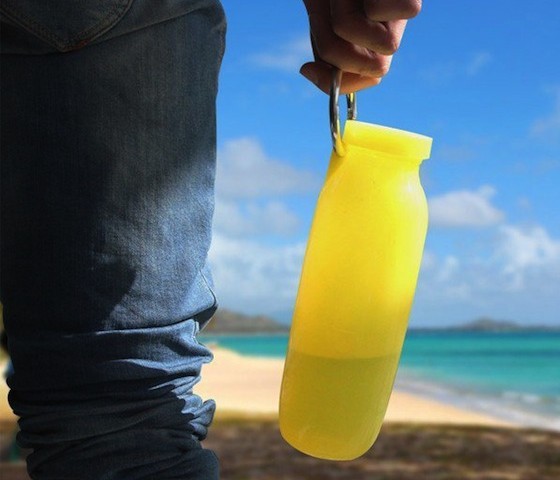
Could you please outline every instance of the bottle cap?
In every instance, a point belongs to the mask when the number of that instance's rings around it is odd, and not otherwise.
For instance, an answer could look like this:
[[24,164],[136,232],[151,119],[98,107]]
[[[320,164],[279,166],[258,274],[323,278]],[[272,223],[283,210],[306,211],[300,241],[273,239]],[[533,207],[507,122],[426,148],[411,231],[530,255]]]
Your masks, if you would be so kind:
[[423,160],[429,158],[431,150],[432,138],[412,132],[379,125],[362,122],[354,120],[347,120],[345,126],[343,136],[343,143],[381,152],[386,154],[417,159]]

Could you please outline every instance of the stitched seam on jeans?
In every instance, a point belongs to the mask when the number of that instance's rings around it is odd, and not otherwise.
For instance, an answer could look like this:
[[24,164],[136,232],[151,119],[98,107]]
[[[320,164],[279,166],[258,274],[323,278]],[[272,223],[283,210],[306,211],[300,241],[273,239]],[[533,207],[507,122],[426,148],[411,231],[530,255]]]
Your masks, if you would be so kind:
[[97,24],[77,34],[69,40],[73,42],[77,40],[81,37],[86,36],[92,32],[99,33],[104,29],[109,26],[123,14],[127,9],[133,0],[120,0],[119,6],[115,7],[105,18]]
[[217,298],[214,291],[210,285],[206,277],[202,271],[203,270],[199,270],[199,274],[200,274],[208,290],[209,291],[213,298],[213,306],[217,305]]
[[[91,27],[89,27],[73,36],[66,41],[28,15],[18,11],[5,1],[0,7],[0,11],[4,11],[7,16],[25,28],[30,30],[34,33],[38,33],[39,35],[56,43],[58,48],[68,49],[74,47],[76,42],[82,37],[86,36],[92,32],[98,33],[102,31],[121,16],[126,11],[133,0],[119,0],[119,5],[109,12],[102,20]],[[86,39],[81,38],[82,41]]]

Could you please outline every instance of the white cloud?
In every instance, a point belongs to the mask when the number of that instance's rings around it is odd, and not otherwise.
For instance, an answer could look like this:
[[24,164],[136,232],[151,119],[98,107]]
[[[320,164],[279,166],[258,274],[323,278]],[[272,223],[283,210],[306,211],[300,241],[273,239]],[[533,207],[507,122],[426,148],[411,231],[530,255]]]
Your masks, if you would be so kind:
[[305,247],[305,242],[300,242],[284,245],[267,245],[252,240],[234,239],[215,234],[209,256],[219,302],[228,307],[240,311],[250,313],[269,313],[289,311],[294,304]]
[[[560,292],[560,238],[555,238],[541,226],[525,227],[510,225],[501,225],[495,228],[496,242],[485,242],[480,232],[473,232],[472,243],[477,246],[467,252],[460,246],[450,253],[438,256],[429,246],[424,255],[415,304],[416,316],[420,312],[422,323],[454,323],[486,315],[534,323],[551,323],[557,313],[558,292]],[[210,252],[210,259],[219,301],[223,306],[248,313],[286,314],[294,305],[305,248],[305,241],[264,243],[255,239],[239,238],[216,234]]]
[[496,192],[494,188],[490,186],[483,186],[476,191],[462,190],[449,192],[429,199],[430,223],[433,226],[452,227],[485,227],[497,224],[504,220],[504,213],[492,205],[491,200]]
[[464,277],[464,271],[467,265],[463,265],[456,255],[447,255],[442,259],[432,251],[426,250],[423,256],[419,286],[421,296],[437,299],[442,305],[460,300],[470,301],[472,288]]
[[218,162],[216,184],[216,191],[218,196],[225,199],[245,199],[268,196],[315,192],[320,188],[321,180],[316,174],[308,171],[297,169],[285,162],[272,158],[267,155],[258,141],[253,138],[240,138],[226,142],[218,152]]
[[287,200],[294,195],[317,194],[321,184],[320,178],[312,172],[296,168],[285,162],[270,157],[255,138],[239,138],[226,142],[218,152],[218,161],[216,183],[216,204],[214,218],[214,230],[220,234],[237,238],[259,235],[275,235],[288,236],[297,232],[301,222],[295,211],[288,207]]
[[518,290],[525,286],[525,278],[536,270],[556,274],[560,280],[560,240],[554,240],[543,227],[537,226],[522,228],[508,225],[500,226],[500,247],[496,255],[504,262],[503,271],[511,280],[511,289]]
[[255,54],[250,57],[250,61],[256,65],[265,68],[293,72],[297,72],[303,63],[313,58],[309,36],[305,35],[294,39],[279,47],[267,52],[263,52]]
[[536,324],[559,322],[558,296],[560,292],[560,238],[555,238],[541,225],[526,227],[515,225],[500,225],[495,228],[495,241],[483,241],[487,236],[473,232],[469,242],[471,246],[467,252],[462,242],[451,254],[437,255],[429,246],[424,255],[416,301],[416,311],[421,313],[423,321],[429,323],[451,323],[488,315],[498,318],[504,318]]
[[261,205],[255,202],[246,202],[223,201],[217,198],[214,219],[214,226],[215,230],[226,235],[230,235],[235,237],[244,236],[252,236],[261,234],[284,235],[289,235],[295,232],[300,224],[300,219],[281,202],[277,201],[271,201]]
[[437,256],[432,252],[426,249],[423,253],[422,259],[421,270],[427,270],[425,271],[433,270],[436,266],[437,260]]
[[[451,230],[434,230],[428,240],[442,241],[435,235],[446,235],[445,254],[437,253],[430,244],[424,255],[416,303],[416,314],[420,312],[423,323],[451,323],[485,315],[536,323],[553,321],[551,312],[557,312],[557,297],[560,290],[560,238],[555,238],[542,226],[523,227],[504,223],[505,214],[492,203],[497,191],[491,186],[483,186],[474,190],[452,191],[430,198],[431,224],[448,227],[487,227],[483,229],[472,228],[458,232]],[[219,153],[218,186],[216,202],[215,231],[210,259],[220,304],[242,312],[284,315],[291,310],[294,304],[305,247],[304,233],[299,231],[300,219],[289,202],[300,200],[293,195],[316,196],[322,180],[317,175],[271,157],[254,138],[242,138],[225,143]],[[447,241],[459,238],[457,243]]]
[[240,138],[226,142],[219,151],[216,184],[216,202],[214,218],[214,234],[209,256],[219,303],[225,307],[247,313],[284,314],[290,311],[294,303],[305,246],[305,242],[299,229],[301,220],[296,211],[289,206],[289,201],[300,201],[303,195],[317,196],[322,180],[314,173],[292,166],[286,162],[270,157],[255,138]]
[[443,282],[447,281],[451,278],[458,272],[460,265],[458,258],[452,255],[447,255],[444,260],[442,265],[438,272],[437,277],[439,281]]

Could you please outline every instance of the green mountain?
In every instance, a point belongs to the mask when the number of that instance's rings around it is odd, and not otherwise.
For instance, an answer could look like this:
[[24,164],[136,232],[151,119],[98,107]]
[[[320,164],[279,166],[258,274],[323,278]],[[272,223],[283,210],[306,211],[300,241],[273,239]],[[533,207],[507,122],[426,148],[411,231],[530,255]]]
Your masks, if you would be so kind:
[[528,331],[560,331],[560,326],[539,325],[533,326],[524,325],[511,320],[500,320],[487,317],[482,317],[460,325],[447,327],[426,327],[412,328],[412,330],[426,331],[481,332],[505,332]]
[[[288,333],[290,328],[288,324],[282,323],[270,317],[263,315],[247,315],[225,309],[219,308],[210,322],[204,329],[203,334],[229,334]],[[493,319],[488,317],[482,317],[460,325],[448,327],[412,327],[411,330],[420,331],[465,332],[504,332],[527,331],[560,331],[560,326],[529,326],[518,323],[514,321]]]
[[224,309],[219,308],[208,325],[204,328],[203,333],[208,334],[250,333],[288,333],[289,329],[289,325],[283,324],[269,317],[262,315],[250,316]]
[[497,332],[516,331],[523,328],[521,325],[513,321],[505,320],[499,320],[486,317],[482,317],[458,326],[454,328],[455,330],[468,331],[490,331]]

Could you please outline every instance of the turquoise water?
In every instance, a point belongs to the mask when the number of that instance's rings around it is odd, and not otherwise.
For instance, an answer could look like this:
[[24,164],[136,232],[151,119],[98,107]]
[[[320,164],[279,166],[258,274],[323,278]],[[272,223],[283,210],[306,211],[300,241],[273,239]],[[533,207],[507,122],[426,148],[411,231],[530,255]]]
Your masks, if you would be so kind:
[[[502,333],[458,332],[432,332],[410,331],[406,338],[396,382],[397,388],[438,399],[460,406],[531,426],[552,428],[560,430],[560,332],[514,332]],[[244,355],[283,358],[287,349],[288,335],[253,335],[219,336],[203,335],[200,340],[205,343],[214,343]]]

